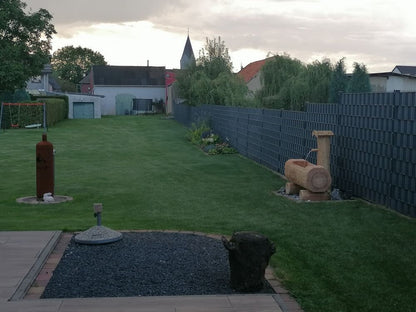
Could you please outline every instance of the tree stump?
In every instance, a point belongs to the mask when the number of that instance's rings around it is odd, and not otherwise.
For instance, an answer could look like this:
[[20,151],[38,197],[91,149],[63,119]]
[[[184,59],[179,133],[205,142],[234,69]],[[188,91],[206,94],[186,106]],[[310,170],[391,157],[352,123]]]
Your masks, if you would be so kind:
[[230,276],[230,280],[231,288],[237,291],[244,292],[253,292],[260,291],[265,286],[265,270],[269,262],[270,258],[276,251],[274,244],[266,237],[256,232],[237,232],[232,235],[230,241],[223,237],[222,239],[224,246],[229,252]]

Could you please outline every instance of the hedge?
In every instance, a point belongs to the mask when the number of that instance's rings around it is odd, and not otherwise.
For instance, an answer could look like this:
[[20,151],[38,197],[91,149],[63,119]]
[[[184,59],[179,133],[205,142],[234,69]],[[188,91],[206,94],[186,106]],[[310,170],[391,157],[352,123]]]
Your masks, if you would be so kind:
[[46,103],[47,121],[47,127],[51,127],[60,121],[68,118],[68,97],[66,96],[61,96],[59,97],[38,98],[37,101]]

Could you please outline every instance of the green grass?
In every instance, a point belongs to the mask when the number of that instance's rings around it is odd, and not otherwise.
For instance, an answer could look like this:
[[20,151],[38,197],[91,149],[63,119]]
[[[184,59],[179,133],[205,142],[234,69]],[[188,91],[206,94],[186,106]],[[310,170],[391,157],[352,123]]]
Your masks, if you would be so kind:
[[47,133],[57,152],[55,157],[56,177],[56,194],[73,196],[74,201],[57,205],[28,205],[15,203],[18,197],[35,195],[35,144],[41,140],[40,130],[11,130],[0,133],[0,230],[84,230],[95,224],[92,207],[93,202],[103,202],[103,224],[114,229],[164,229],[189,230],[230,235],[233,231],[254,230],[263,233],[275,243],[277,250],[271,261],[276,273],[306,311],[415,311],[416,285],[416,221],[361,201],[337,203],[296,203],[274,195],[273,191],[284,185],[284,181],[272,172],[239,155],[207,156],[186,140],[186,129],[172,120],[146,116],[142,117],[116,117],[93,120],[70,120],[59,123]]

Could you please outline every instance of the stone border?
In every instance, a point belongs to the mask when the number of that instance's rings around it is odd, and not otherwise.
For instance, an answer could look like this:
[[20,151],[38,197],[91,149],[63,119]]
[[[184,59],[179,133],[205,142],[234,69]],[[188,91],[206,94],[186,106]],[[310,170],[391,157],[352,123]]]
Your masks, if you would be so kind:
[[74,234],[72,233],[61,233],[58,241],[49,256],[44,263],[38,274],[35,278],[31,286],[25,295],[23,299],[39,299],[53,274],[54,269],[55,270],[63,255],[65,250]]
[[43,249],[38,255],[35,262],[29,271],[24,277],[18,286],[14,293],[10,298],[9,301],[15,301],[20,300],[25,297],[33,282],[38,275],[39,277],[39,272],[41,272],[42,268],[52,252],[60,240],[61,236],[61,231],[54,231],[52,236],[45,247]]
[[[54,249],[50,254],[49,257],[45,263],[31,286],[24,297],[24,299],[40,299],[41,296],[53,273],[60,261],[72,237],[80,232],[71,233],[67,232],[61,234],[60,238]],[[274,291],[273,298],[278,303],[282,310],[282,312],[304,312],[300,306],[287,290],[283,287],[281,283],[274,274],[274,270],[271,266],[267,266],[265,273],[265,278]],[[191,231],[163,230],[121,230],[120,233],[125,233],[129,232],[134,233],[160,232],[165,233],[177,233],[203,236],[219,240],[223,237],[227,238],[228,240],[232,237],[226,235],[210,234],[201,232]]]
[[53,196],[54,200],[53,202],[46,202],[42,200],[40,200],[35,196],[30,196],[18,198],[16,200],[17,203],[32,204],[57,204],[65,202],[71,201],[74,199],[73,198],[69,196],[59,195],[55,195]]

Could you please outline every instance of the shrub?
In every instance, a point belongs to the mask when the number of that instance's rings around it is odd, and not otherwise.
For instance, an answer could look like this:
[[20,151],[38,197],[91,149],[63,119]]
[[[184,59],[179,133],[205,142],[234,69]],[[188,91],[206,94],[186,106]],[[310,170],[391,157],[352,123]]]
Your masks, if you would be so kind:
[[229,142],[222,142],[219,136],[213,132],[210,128],[206,123],[199,124],[201,125],[192,124],[191,128],[188,133],[188,138],[193,144],[197,145],[206,153],[210,155],[224,154],[228,154],[237,153],[237,150],[229,146]]
[[205,137],[206,133],[209,132],[210,132],[210,128],[207,124],[207,123],[204,122],[199,125],[198,125],[194,123],[192,124],[190,129],[188,133],[188,138],[193,144],[200,145],[203,143],[203,137]]
[[68,96],[53,96],[51,97],[34,97],[34,100],[46,103],[47,119],[47,124],[49,128],[54,125],[58,122],[67,119],[69,106],[68,101]]

